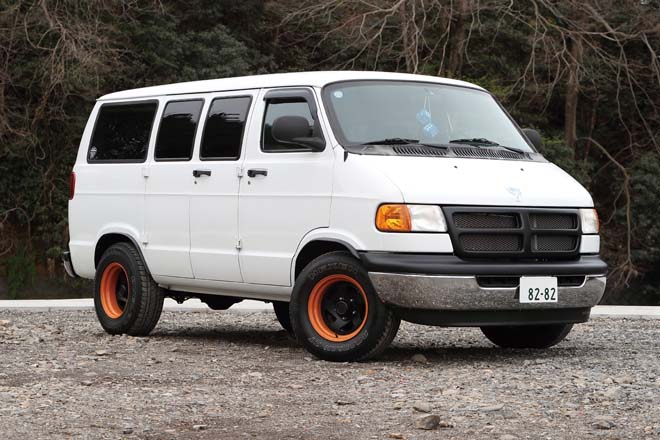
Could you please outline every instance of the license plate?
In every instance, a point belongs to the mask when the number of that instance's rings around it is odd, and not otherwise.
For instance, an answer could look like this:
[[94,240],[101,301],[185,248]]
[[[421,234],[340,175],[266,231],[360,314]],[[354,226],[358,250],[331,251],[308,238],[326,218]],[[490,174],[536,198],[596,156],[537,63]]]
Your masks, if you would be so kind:
[[558,296],[557,277],[520,277],[520,303],[554,303],[558,301]]

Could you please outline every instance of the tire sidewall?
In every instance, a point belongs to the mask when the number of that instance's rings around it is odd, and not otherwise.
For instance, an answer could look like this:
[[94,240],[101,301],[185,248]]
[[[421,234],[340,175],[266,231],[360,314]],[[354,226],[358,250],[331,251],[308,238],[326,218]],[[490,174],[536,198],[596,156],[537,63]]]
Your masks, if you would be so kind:
[[[108,333],[115,334],[127,333],[137,318],[139,310],[140,298],[142,294],[142,286],[139,277],[139,270],[134,256],[123,246],[116,245],[109,248],[103,255],[97,267],[95,282],[94,301],[96,314],[102,326]],[[108,265],[115,262],[121,264],[125,271],[128,279],[129,291],[128,301],[121,316],[115,319],[108,316],[104,310],[101,301],[101,281],[104,273]]]
[[[349,359],[358,359],[366,354],[381,337],[385,329],[387,309],[385,305],[381,303],[367,273],[355,259],[342,253],[334,253],[319,257],[307,266],[298,277],[295,284],[290,305],[290,313],[293,330],[299,341],[309,352],[323,359],[343,361]],[[334,274],[341,274],[349,276],[360,284],[366,295],[368,304],[368,311],[365,324],[358,334],[345,342],[332,342],[320,336],[313,327],[308,316],[308,303],[311,292],[315,285],[325,277]]]
[[289,303],[285,302],[277,301],[273,301],[273,306],[274,312],[278,321],[284,330],[286,330],[289,334],[293,335],[293,333],[290,316],[290,310]]

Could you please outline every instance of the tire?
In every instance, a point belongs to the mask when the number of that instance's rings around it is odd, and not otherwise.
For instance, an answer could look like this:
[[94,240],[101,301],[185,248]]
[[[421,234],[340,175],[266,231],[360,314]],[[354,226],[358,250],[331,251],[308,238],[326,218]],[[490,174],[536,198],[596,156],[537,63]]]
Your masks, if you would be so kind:
[[103,255],[97,267],[95,282],[94,304],[97,316],[104,330],[111,334],[128,334],[134,336],[144,336],[150,333],[157,323],[162,312],[164,296],[162,290],[153,280],[149,274],[145,264],[137,250],[129,243],[118,243],[108,248]]
[[396,335],[400,321],[391,309],[380,301],[367,273],[357,260],[345,252],[333,252],[318,257],[306,266],[297,278],[293,291],[290,305],[290,315],[293,331],[300,343],[311,353],[324,360],[341,362],[348,361],[362,361],[376,356],[386,349]]
[[291,335],[293,335],[293,331],[289,314],[289,303],[285,302],[277,301],[273,301],[273,308],[278,321],[283,328]]
[[493,343],[503,348],[524,348],[543,349],[551,347],[562,341],[572,329],[573,324],[557,324],[555,325],[508,326],[497,326],[481,327],[483,334]]

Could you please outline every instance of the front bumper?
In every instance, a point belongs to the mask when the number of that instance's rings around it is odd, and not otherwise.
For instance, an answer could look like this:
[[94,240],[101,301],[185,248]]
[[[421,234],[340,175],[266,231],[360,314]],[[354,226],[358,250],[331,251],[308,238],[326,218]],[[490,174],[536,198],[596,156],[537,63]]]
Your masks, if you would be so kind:
[[586,276],[583,285],[558,287],[558,301],[554,303],[520,303],[518,287],[483,287],[478,284],[476,276],[449,276],[369,272],[369,276],[381,300],[386,303],[394,306],[415,309],[448,310],[527,310],[550,309],[589,308],[598,304],[605,290],[606,280],[605,276]]
[[[380,298],[385,303],[402,309],[446,311],[527,311],[573,309],[588,309],[598,304],[605,290],[607,265],[597,256],[583,256],[576,260],[541,262],[466,261],[452,255],[408,254],[364,252],[359,255],[369,273],[370,278]],[[558,286],[558,303],[520,303],[517,284],[501,287],[490,287],[479,282],[483,277],[511,277],[534,276],[582,277],[583,282],[573,285]]]

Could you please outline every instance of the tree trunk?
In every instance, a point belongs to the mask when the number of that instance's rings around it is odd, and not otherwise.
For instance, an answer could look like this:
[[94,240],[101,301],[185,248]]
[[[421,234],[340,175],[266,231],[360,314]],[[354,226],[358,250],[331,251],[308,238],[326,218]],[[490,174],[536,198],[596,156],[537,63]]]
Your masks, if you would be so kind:
[[467,37],[466,18],[469,11],[469,0],[457,0],[458,10],[455,12],[456,20],[454,31],[450,33],[450,49],[449,58],[445,72],[445,76],[455,78],[460,76]]
[[[402,35],[401,39],[403,44],[403,55],[405,62],[407,73],[417,73],[418,66],[417,59],[417,48],[416,37],[413,33],[415,32],[412,20],[415,20],[415,7],[414,0],[403,0],[399,7],[399,12],[401,23],[401,31]],[[409,3],[413,10],[409,11]]]
[[[577,136],[577,108],[580,89],[579,78],[579,70],[582,60],[582,45],[580,39],[572,38],[569,42],[569,57],[568,76],[565,101],[565,119],[564,123],[565,135],[565,143],[575,151],[575,147]],[[577,152],[574,153],[577,157]]]

